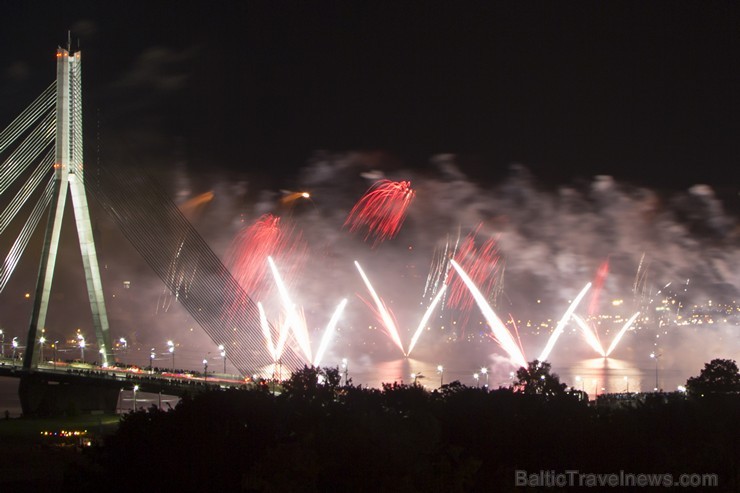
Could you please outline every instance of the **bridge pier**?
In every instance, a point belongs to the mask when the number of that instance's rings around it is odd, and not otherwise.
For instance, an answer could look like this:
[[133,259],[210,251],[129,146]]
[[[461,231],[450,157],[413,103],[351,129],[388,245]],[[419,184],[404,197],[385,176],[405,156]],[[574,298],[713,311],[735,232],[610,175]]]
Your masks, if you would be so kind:
[[95,412],[116,413],[120,389],[124,386],[121,381],[112,380],[82,378],[75,375],[55,375],[36,372],[26,372],[20,377],[19,392],[23,416],[54,416]]

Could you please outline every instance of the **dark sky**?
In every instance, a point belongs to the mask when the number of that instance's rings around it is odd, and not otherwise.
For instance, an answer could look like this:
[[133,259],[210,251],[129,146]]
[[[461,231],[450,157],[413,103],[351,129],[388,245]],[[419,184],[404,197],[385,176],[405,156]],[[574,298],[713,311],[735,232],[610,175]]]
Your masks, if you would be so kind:
[[397,155],[406,166],[424,167],[435,153],[461,154],[462,167],[475,179],[497,179],[513,161],[528,166],[544,182],[559,183],[600,174],[655,187],[687,187],[696,183],[737,187],[740,125],[739,9],[734,2],[437,2],[327,1],[317,2],[231,1],[29,2],[13,1],[3,4],[5,57],[0,74],[0,121],[7,122],[53,79],[55,46],[65,43],[69,27],[83,51],[86,137],[92,152],[106,160],[126,160],[164,168],[182,162],[191,170],[229,168],[274,178],[275,184],[303,166],[316,150],[385,150]]

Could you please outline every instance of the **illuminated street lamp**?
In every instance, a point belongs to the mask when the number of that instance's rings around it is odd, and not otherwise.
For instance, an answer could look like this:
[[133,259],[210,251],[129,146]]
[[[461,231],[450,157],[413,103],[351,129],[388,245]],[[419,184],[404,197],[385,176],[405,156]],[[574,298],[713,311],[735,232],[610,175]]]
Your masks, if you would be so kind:
[[78,333],[77,336],[79,342],[79,346],[81,351],[81,361],[84,362],[84,351],[86,344],[85,337]]
[[125,354],[127,353],[127,340],[123,337],[122,337],[119,339],[119,343],[123,346],[122,353]]
[[45,341],[46,343],[46,339],[43,335],[39,338],[40,350],[40,362],[43,362],[44,360],[43,349]]
[[344,373],[345,379],[345,386],[349,385],[348,384],[348,362],[347,358],[343,358],[342,361],[342,368]]
[[13,337],[12,341],[11,345],[12,343],[13,352],[12,357],[14,365],[15,365],[16,354],[18,347],[18,339],[17,337]]
[[488,371],[486,367],[482,367],[480,371],[481,373],[485,375],[486,379],[485,389],[489,387],[489,376]]
[[581,376],[576,376],[575,378],[576,382],[581,382],[582,390],[584,393],[585,391],[585,383],[584,378],[583,380]]
[[150,374],[153,373],[153,359],[154,359],[156,355],[154,351],[155,351],[155,348],[151,348],[150,353],[150,358],[149,356],[150,363],[149,367],[150,371]]
[[204,382],[207,381],[208,369],[208,362],[206,358],[204,358],[202,362],[203,362],[204,368]]
[[656,393],[659,389],[658,367],[658,359],[663,355],[653,352],[650,354],[650,358],[654,359],[655,361],[655,385],[654,390]]
[[52,344],[53,352],[53,364],[55,369],[56,369],[57,357],[57,348],[59,341],[57,340]]
[[168,347],[168,351],[171,353],[172,357],[172,369],[174,373],[175,367],[175,346],[172,340],[168,340],[167,343]]
[[479,375],[477,372],[473,374],[473,376],[476,382],[476,386],[478,389],[479,385]]
[[134,385],[133,390],[133,411],[136,411],[136,405],[137,391],[139,390],[139,386],[138,385]]
[[220,352],[220,354],[223,360],[223,373],[226,374],[226,353],[224,345],[219,345],[218,348]]
[[411,377],[413,380],[413,385],[415,386],[417,383],[418,374],[412,372]]
[[437,372],[439,373],[440,377],[440,387],[444,386],[443,385],[443,373],[444,369],[442,365],[438,365],[437,368]]

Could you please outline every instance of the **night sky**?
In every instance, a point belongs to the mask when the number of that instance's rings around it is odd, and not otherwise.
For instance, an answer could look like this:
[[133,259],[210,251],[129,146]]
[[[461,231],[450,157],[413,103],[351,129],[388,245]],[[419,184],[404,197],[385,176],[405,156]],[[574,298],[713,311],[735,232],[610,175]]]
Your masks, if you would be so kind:
[[181,163],[193,172],[221,167],[262,177],[268,186],[281,186],[318,151],[379,150],[388,152],[406,167],[423,169],[434,154],[457,153],[461,167],[474,179],[491,182],[505,175],[511,162],[524,164],[545,184],[558,184],[602,174],[650,187],[683,189],[698,183],[709,183],[737,200],[740,67],[739,7],[733,2],[262,2],[254,1],[10,2],[3,3],[5,58],[0,73],[0,119],[7,122],[54,79],[54,48],[66,44],[68,28],[73,30],[73,45],[83,49],[87,157],[166,168]]

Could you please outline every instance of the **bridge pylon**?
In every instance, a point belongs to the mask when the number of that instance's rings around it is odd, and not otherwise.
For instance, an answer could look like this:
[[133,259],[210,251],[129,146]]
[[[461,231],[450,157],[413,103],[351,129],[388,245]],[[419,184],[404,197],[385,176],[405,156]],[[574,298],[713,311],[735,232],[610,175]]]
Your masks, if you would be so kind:
[[101,363],[105,366],[114,361],[101,280],[84,182],[82,120],[81,52],[72,53],[59,47],[56,52],[57,64],[56,97],[56,130],[53,192],[45,234],[23,366],[26,370],[37,367],[39,357],[36,350],[39,331],[45,325],[66,200],[68,190],[71,195],[76,227],[82,258],[94,329],[100,351]]

